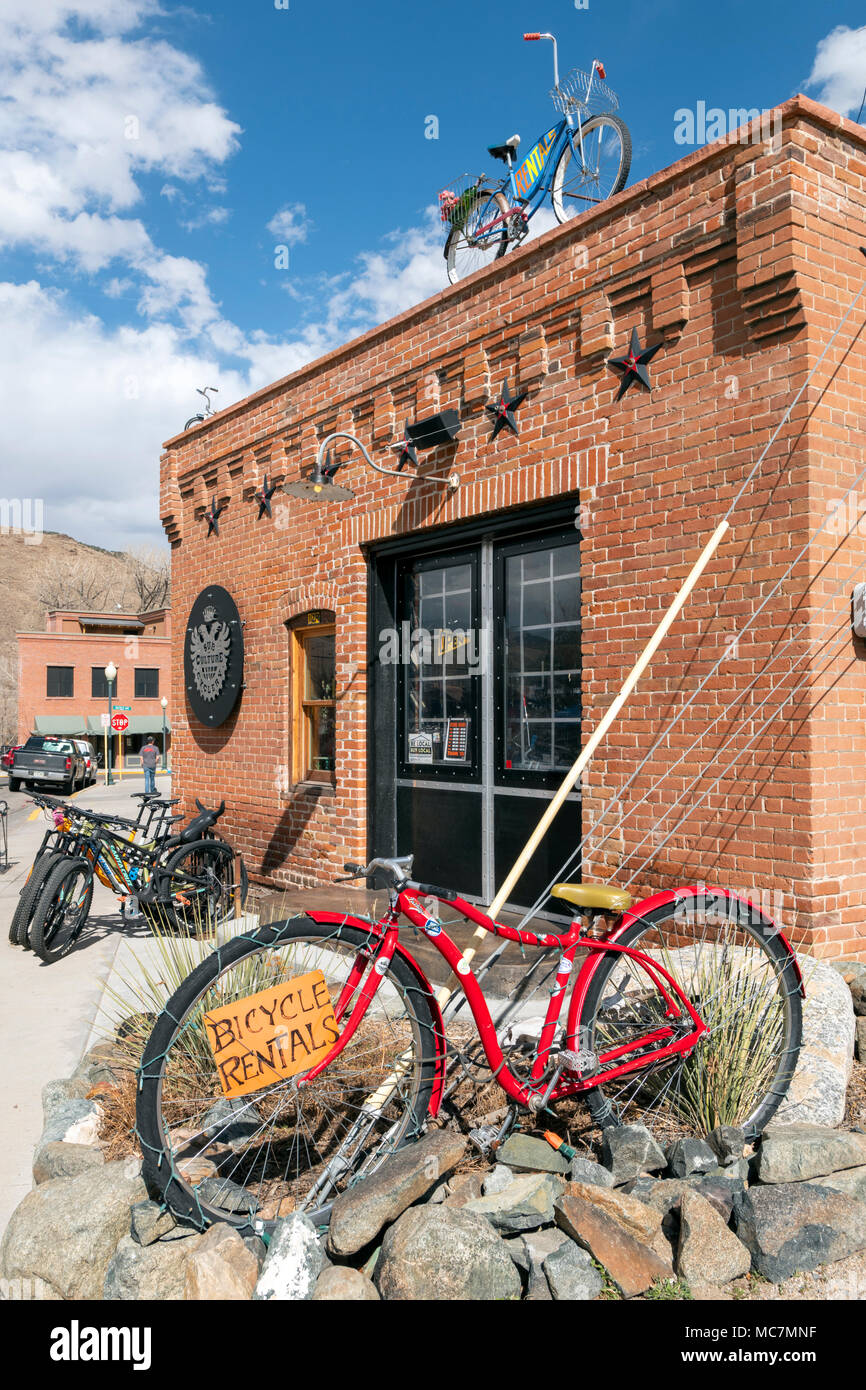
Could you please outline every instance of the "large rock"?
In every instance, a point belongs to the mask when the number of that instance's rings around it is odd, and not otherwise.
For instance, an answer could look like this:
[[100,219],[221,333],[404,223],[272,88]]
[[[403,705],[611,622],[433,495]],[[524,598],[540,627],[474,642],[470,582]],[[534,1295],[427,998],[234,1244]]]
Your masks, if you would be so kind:
[[475,1301],[519,1299],[522,1289],[520,1276],[506,1246],[487,1219],[468,1210],[427,1205],[408,1209],[386,1232],[374,1278],[382,1298],[388,1300]]
[[43,1087],[41,1094],[44,1123],[47,1124],[57,1109],[71,1100],[84,1100],[89,1087],[88,1083],[83,1079],[77,1078],[62,1078],[47,1082]]
[[565,1195],[556,1202],[556,1223],[603,1265],[626,1298],[634,1297],[649,1288],[654,1281],[671,1278],[673,1273],[671,1261],[662,1258],[650,1247],[630,1234],[610,1215],[591,1202],[573,1195]]
[[513,1169],[524,1171],[539,1171],[566,1174],[569,1169],[569,1160],[543,1139],[521,1134],[512,1134],[505,1141],[497,1155],[501,1162]]
[[603,1162],[612,1174],[614,1184],[619,1185],[644,1173],[660,1172],[667,1166],[667,1158],[647,1128],[639,1123],[621,1126],[612,1126],[605,1129],[602,1136]]
[[716,1155],[719,1166],[726,1167],[736,1164],[743,1159],[746,1141],[745,1133],[742,1129],[727,1125],[718,1125],[707,1137],[707,1143]]
[[482,1198],[482,1174],[478,1172],[464,1174],[458,1174],[449,1181],[447,1193],[444,1200],[447,1205],[453,1207],[462,1207],[470,1201]]
[[104,1166],[105,1158],[101,1149],[88,1144],[60,1142],[49,1142],[39,1146],[34,1153],[33,1166],[33,1181],[36,1186],[54,1179],[72,1177],[91,1169]]
[[614,1182],[613,1174],[601,1164],[577,1155],[571,1161],[569,1173],[570,1181],[588,1183],[596,1186],[609,1187],[613,1186]]
[[570,1183],[566,1189],[566,1195],[588,1202],[619,1225],[624,1232],[649,1246],[666,1262],[670,1259],[670,1248],[662,1232],[662,1213],[654,1207],[643,1202],[638,1196],[627,1194],[621,1190],[600,1188],[592,1184]]
[[848,1195],[811,1182],[752,1187],[735,1198],[734,1219],[736,1233],[751,1252],[753,1268],[773,1282],[780,1282],[799,1271],[807,1271],[819,1265],[841,1259],[866,1247],[866,1204]]
[[482,1195],[493,1195],[504,1190],[514,1179],[514,1174],[505,1164],[497,1163],[494,1167],[484,1178],[482,1184]]
[[329,1266],[319,1275],[313,1295],[313,1301],[379,1301],[380,1296],[373,1282],[361,1271],[342,1266]]
[[837,1191],[845,1193],[862,1201],[866,1202],[866,1165],[837,1172],[821,1177],[819,1181],[821,1186]]
[[173,1214],[155,1201],[147,1200],[134,1205],[130,1212],[130,1233],[134,1241],[143,1246],[152,1244],[172,1231],[176,1224]]
[[866,1063],[866,1017],[858,1017],[855,1021],[856,1026],[855,1039],[855,1054],[859,1062]]
[[695,1189],[688,1189],[683,1194],[680,1207],[680,1229],[676,1263],[677,1273],[691,1285],[723,1285],[748,1272],[751,1265],[750,1251],[729,1229],[726,1222],[716,1209]]
[[850,985],[850,991],[854,1010],[856,1017],[862,1017],[866,1016],[866,974],[858,976]]
[[105,1272],[102,1296],[107,1301],[179,1301],[185,1298],[185,1279],[187,1262],[205,1237],[197,1233],[184,1240],[158,1242],[142,1247],[129,1236],[122,1237]]
[[531,1173],[517,1177],[503,1191],[467,1202],[464,1209],[487,1219],[495,1229],[503,1232],[516,1233],[534,1229],[552,1222],[554,1218],[553,1205],[565,1186],[560,1175],[549,1173]]
[[277,1222],[253,1296],[256,1300],[295,1301],[311,1299],[323,1264],[323,1251],[318,1239],[316,1230],[309,1218],[301,1214],[292,1214]]
[[836,1130],[823,1126],[802,1123],[783,1126],[775,1126],[765,1132],[757,1161],[757,1173],[762,1183],[782,1183],[819,1177],[866,1164],[866,1135]]
[[693,1174],[703,1174],[719,1166],[719,1161],[715,1152],[706,1141],[696,1138],[682,1138],[675,1141],[667,1150],[668,1170],[673,1177],[684,1178]]
[[[566,1233],[555,1227],[550,1227],[518,1236],[514,1242],[509,1242],[510,1253],[519,1267],[524,1268],[528,1276],[525,1298],[530,1301],[553,1301],[553,1295],[543,1266],[546,1258],[564,1244],[577,1248]],[[525,1262],[515,1258],[515,1251],[510,1248],[519,1241],[525,1256]]]
[[603,1282],[590,1253],[570,1239],[544,1259],[543,1268],[553,1299],[560,1301],[589,1301],[595,1299],[602,1290]]
[[130,1206],[147,1195],[139,1171],[139,1160],[130,1159],[103,1165],[69,1178],[60,1178],[43,1183],[27,1194],[13,1213],[0,1244],[0,1276],[7,1278],[41,1278],[65,1299],[92,1299],[101,1297],[106,1270],[119,1240],[128,1231]]
[[37,1145],[37,1150],[45,1144],[59,1142],[83,1145],[94,1145],[98,1142],[102,1109],[95,1101],[83,1099],[70,1099],[52,1106]]
[[386,1225],[392,1222],[414,1203],[432,1191],[466,1154],[468,1141],[461,1135],[445,1129],[434,1131],[390,1157],[378,1170],[337,1197],[333,1206],[327,1244],[329,1252],[339,1257],[350,1256],[374,1240]]
[[187,1260],[185,1272],[184,1298],[195,1301],[246,1301],[252,1298],[260,1274],[260,1260],[236,1230],[225,1223],[216,1223],[208,1229]]
[[854,1018],[851,993],[840,975],[829,963],[803,957],[802,962],[806,996],[803,1000],[803,1045],[789,1091],[771,1122],[771,1126],[807,1123],[834,1126],[841,1124],[845,1113],[847,1087],[851,1074],[854,1038]]

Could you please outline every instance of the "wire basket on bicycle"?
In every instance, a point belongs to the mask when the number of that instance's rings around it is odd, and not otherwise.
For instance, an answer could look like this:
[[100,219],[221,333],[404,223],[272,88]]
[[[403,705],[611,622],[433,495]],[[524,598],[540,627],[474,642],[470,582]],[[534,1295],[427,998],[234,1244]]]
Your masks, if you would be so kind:
[[483,187],[485,175],[471,175],[463,172],[436,193],[441,222],[448,227],[462,231],[471,212],[480,197],[487,191]]
[[579,112],[581,116],[595,116],[610,113],[618,109],[618,96],[601,80],[597,68],[590,74],[576,68],[571,70],[549,94],[556,108],[566,114]]

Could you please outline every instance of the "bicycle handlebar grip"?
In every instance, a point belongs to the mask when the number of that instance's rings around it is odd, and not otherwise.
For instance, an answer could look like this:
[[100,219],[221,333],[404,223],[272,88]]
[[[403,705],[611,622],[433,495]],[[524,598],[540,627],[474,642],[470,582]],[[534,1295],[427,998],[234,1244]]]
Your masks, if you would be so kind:
[[457,895],[456,890],[454,890],[429,883],[418,883],[416,887],[416,891],[448,901],[453,901]]
[[525,41],[532,41],[539,40],[541,36],[540,33],[534,32],[530,32],[528,33],[524,33],[523,37]]
[[343,866],[345,872],[354,876],[361,874],[365,866],[347,861]]

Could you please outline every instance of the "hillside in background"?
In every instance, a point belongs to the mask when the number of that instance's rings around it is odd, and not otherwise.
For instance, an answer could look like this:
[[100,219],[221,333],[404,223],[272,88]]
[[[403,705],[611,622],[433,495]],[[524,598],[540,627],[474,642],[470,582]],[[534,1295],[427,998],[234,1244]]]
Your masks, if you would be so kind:
[[52,608],[79,608],[83,611],[112,610],[141,611],[162,606],[168,602],[169,553],[156,550],[139,550],[127,553],[105,550],[57,533],[42,533],[39,544],[28,543],[28,538],[18,533],[0,535],[0,743],[14,739],[17,725],[17,646],[15,634],[20,631],[45,631],[46,612]]

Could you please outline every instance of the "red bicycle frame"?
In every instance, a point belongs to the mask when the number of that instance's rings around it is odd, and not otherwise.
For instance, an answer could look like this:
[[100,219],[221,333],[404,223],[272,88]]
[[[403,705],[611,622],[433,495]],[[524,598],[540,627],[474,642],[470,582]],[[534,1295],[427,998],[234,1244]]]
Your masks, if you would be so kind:
[[[473,1016],[488,1065],[509,1098],[527,1107],[543,1093],[549,1102],[586,1092],[611,1080],[691,1050],[708,1029],[678,984],[656,960],[615,940],[630,925],[659,906],[699,895],[707,889],[694,887],[660,893],[626,912],[604,938],[588,937],[580,919],[576,919],[566,933],[537,933],[500,924],[459,896],[440,899],[462,917],[498,937],[530,947],[559,950],[560,959],[528,1082],[524,1083],[509,1069],[482,988],[464,954],[417,898],[418,889],[403,889],[383,917],[375,923],[337,913],[312,910],[307,913],[317,923],[354,926],[366,932],[368,941],[359,953],[334,1008],[338,1021],[346,1021],[331,1051],[304,1078],[300,1085],[306,1085],[329,1066],[350,1040],[375,996],[394,955],[399,953],[418,977],[435,1011],[438,1052],[436,1082],[430,1108],[435,1115],[441,1099],[445,1057],[443,1020],[432,989],[419,965],[398,940],[397,924],[401,913],[430,940],[457,976]],[[544,1080],[559,1028],[559,1021],[578,949],[587,951],[570,998],[565,1035],[567,1050],[579,1050],[578,1022],[591,980],[604,955],[615,951],[636,962],[664,999],[666,1023],[625,1044],[597,1054],[597,1068],[588,1077],[564,1068],[552,1088]],[[727,890],[713,889],[712,893],[745,903]]]

